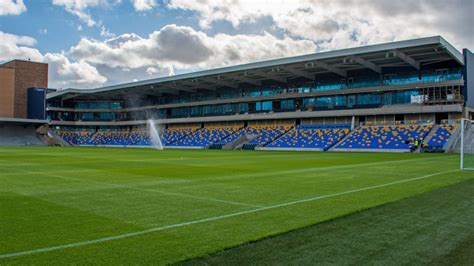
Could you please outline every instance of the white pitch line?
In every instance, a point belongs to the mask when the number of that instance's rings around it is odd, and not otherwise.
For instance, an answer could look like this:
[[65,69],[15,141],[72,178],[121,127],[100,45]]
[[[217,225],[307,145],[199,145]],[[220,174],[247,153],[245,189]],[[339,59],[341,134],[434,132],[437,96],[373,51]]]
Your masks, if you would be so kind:
[[16,252],[3,254],[0,254],[0,259],[22,256],[48,252],[83,246],[105,242],[137,236],[165,230],[175,228],[219,220],[254,213],[278,208],[324,199],[343,195],[353,193],[394,185],[402,183],[414,181],[440,175],[460,171],[459,168],[455,170],[445,171],[422,176],[414,178],[397,181],[384,184],[367,187],[338,193],[314,197],[280,204],[244,211],[197,220],[163,226],[122,234],[101,238],[90,240],[77,242],[68,244],[49,247],[30,250]]

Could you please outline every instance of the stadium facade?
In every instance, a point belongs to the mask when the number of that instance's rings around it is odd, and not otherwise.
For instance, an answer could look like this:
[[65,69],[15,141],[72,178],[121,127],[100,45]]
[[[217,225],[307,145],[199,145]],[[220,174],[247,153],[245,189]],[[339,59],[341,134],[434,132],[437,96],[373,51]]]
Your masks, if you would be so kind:
[[423,38],[305,55],[221,68],[87,90],[69,89],[48,93],[45,112],[50,126],[69,144],[80,145],[145,146],[150,145],[146,124],[150,118],[162,127],[164,142],[166,147],[332,150],[359,150],[408,151],[414,141],[445,150],[456,132],[457,124],[462,117],[472,118],[474,105],[474,81],[472,53],[466,49],[461,53],[440,36]]

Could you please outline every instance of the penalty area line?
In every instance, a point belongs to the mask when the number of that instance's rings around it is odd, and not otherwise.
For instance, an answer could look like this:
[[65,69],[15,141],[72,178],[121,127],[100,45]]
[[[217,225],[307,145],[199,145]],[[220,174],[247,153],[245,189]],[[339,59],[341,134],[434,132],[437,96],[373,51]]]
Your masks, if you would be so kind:
[[298,204],[344,195],[364,191],[385,187],[408,182],[424,179],[435,176],[460,171],[459,168],[455,170],[445,171],[421,176],[413,178],[391,182],[379,185],[356,189],[332,194],[303,199],[260,208],[232,213],[224,215],[211,217],[202,219],[168,225],[122,234],[101,238],[54,246],[10,253],[0,254],[0,259],[29,255],[54,251],[90,245],[95,244],[147,234],[155,232],[197,224],[215,221],[238,216],[265,211]]

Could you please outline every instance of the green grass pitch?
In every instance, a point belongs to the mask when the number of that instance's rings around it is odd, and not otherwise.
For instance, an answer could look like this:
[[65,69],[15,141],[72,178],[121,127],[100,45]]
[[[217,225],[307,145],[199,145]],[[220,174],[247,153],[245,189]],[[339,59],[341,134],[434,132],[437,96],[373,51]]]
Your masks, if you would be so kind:
[[459,171],[459,156],[440,154],[414,154],[287,152],[168,150],[105,148],[27,148],[3,148],[0,153],[0,264],[47,264],[84,263],[122,264],[145,263],[163,264],[174,263],[208,254],[245,243],[314,224],[465,181],[474,178],[473,171]]

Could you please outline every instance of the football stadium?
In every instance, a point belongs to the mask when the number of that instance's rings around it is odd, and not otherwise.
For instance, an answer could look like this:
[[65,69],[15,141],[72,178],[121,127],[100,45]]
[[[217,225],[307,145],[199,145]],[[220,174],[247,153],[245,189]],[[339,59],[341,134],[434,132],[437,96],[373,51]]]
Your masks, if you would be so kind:
[[469,265],[474,264],[474,154],[474,56],[468,49],[458,50],[441,36],[434,36],[262,61],[84,90],[71,88],[60,90],[48,88],[48,64],[15,60],[0,65],[0,197],[0,264],[156,264],[217,265],[412,264]]

